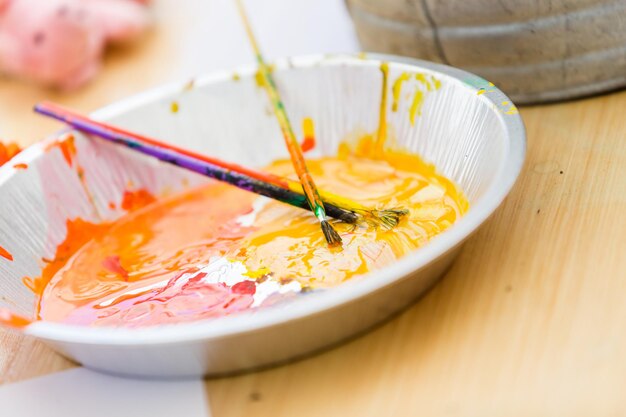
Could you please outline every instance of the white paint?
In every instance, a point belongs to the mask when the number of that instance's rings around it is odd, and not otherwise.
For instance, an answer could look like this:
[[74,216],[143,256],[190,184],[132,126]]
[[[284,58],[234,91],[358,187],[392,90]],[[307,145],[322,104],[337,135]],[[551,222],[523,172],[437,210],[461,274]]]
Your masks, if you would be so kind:
[[[245,281],[256,281],[249,278],[246,274],[248,271],[245,265],[239,261],[231,261],[222,257],[212,257],[207,266],[199,266],[199,270],[195,272],[182,274],[175,282],[172,288],[182,288],[189,280],[202,273],[207,274],[200,281],[207,284],[213,284],[222,283],[230,287],[238,283]],[[301,283],[294,281],[283,284],[269,277],[267,280],[257,285],[252,307],[256,307],[261,306],[264,301],[273,294],[285,294],[290,292],[299,293],[302,289]],[[114,296],[98,304],[99,307],[106,307],[129,295],[133,295],[140,294],[153,289],[166,287],[170,280],[164,280],[159,282],[125,291]],[[267,202],[261,202],[257,206],[263,205]]]
[[238,224],[244,227],[249,227],[253,225],[256,219],[258,214],[267,204],[270,200],[269,198],[261,196],[256,199],[255,200],[252,205],[252,211],[245,215],[240,216],[235,220]]
[[257,285],[256,290],[254,297],[254,301],[251,307],[257,307],[261,305],[270,295],[277,293],[281,294],[285,294],[291,292],[297,293],[301,292],[302,288],[301,284],[297,281],[292,281],[286,284],[281,284],[274,280],[269,279]]

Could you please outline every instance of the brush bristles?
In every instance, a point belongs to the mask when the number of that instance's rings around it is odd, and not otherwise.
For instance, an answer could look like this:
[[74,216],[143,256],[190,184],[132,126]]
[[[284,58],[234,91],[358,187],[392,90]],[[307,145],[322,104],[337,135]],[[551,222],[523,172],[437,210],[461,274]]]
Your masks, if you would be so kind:
[[352,224],[356,224],[359,219],[359,217],[356,213],[348,211],[344,211],[344,212],[340,214],[337,218],[339,220],[346,223]]
[[332,246],[340,245],[343,242],[340,236],[333,227],[328,221],[324,220],[325,221],[321,221],[321,227],[325,238],[329,245]]
[[399,223],[402,217],[408,214],[410,212],[406,209],[387,209],[385,210],[375,210],[371,212],[378,220],[380,224],[384,228],[388,230],[395,228]]
[[325,203],[324,205],[327,215],[341,221],[345,223],[354,224],[359,221],[360,216],[353,212],[348,210],[329,203]]

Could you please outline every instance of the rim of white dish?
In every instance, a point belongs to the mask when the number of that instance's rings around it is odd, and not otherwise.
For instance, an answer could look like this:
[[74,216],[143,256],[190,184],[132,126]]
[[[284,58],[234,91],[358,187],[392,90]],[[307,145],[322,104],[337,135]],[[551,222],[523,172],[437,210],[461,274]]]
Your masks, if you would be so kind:
[[[24,333],[50,341],[83,344],[128,346],[139,345],[172,344],[229,337],[239,334],[258,331],[320,313],[360,299],[365,296],[389,285],[426,266],[462,243],[492,214],[505,198],[517,179],[523,165],[526,147],[526,137],[524,125],[519,114],[506,114],[499,110],[500,103],[511,100],[502,92],[492,85],[488,94],[477,95],[477,100],[488,101],[504,129],[507,143],[493,183],[460,220],[428,243],[390,265],[328,290],[312,293],[284,306],[270,306],[247,313],[241,313],[216,319],[132,329],[120,327],[91,327],[43,321],[36,321],[25,328]],[[421,60],[390,55],[368,54],[307,55],[274,60],[276,71],[334,65],[377,66],[383,61],[407,70],[427,72],[445,78],[463,87],[477,92],[478,88],[467,83],[467,80],[483,80],[476,75],[456,68]],[[107,106],[91,114],[94,118],[105,120],[147,103],[179,94],[183,89],[184,83],[173,83],[152,89]],[[247,66],[233,70],[216,72],[194,78],[194,85],[199,86],[230,80],[234,71],[243,77],[253,76],[256,66]],[[34,146],[22,153],[19,159],[26,162],[40,156],[42,152]]]

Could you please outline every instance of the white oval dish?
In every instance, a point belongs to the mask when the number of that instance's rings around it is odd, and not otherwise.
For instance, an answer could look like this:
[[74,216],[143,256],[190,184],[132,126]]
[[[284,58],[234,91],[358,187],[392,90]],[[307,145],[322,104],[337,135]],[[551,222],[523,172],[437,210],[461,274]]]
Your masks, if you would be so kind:
[[[387,267],[328,290],[302,295],[295,301],[214,320],[137,329],[84,327],[41,321],[28,325],[23,332],[44,341],[61,353],[90,368],[117,374],[157,377],[171,377],[224,374],[275,364],[318,351],[362,332],[406,307],[435,282],[449,266],[463,243],[498,207],[516,180],[524,160],[525,134],[521,119],[505,95],[481,78],[460,70],[427,62],[384,55],[356,56],[301,56],[275,62],[275,77],[295,126],[305,115],[314,118],[319,139],[313,155],[331,154],[345,137],[377,130],[382,81],[380,61],[390,61],[389,101],[393,82],[403,72],[422,74],[427,82],[406,82],[396,111],[387,110],[390,131],[396,138],[397,145],[418,153],[463,188],[470,202],[470,211],[457,223],[423,247]],[[39,276],[43,259],[53,257],[57,245],[66,237],[66,220],[78,217],[95,222],[116,219],[124,212],[108,206],[109,201],[118,201],[127,187],[146,188],[157,194],[179,190],[207,180],[121,148],[76,134],[77,157],[70,165],[59,150],[42,143],[30,147],[0,170],[0,244],[14,255],[12,263],[0,258],[0,306],[32,318],[35,298],[22,282],[24,276]],[[177,144],[240,163],[259,167],[286,154],[280,132],[263,91],[256,86],[253,67],[235,72],[224,72],[201,77],[190,83],[165,86],[106,107],[92,116]],[[412,125],[408,112],[415,89],[423,90],[424,100],[420,114]],[[82,182],[77,175],[76,165],[85,169]],[[16,163],[27,163],[26,171],[12,168]],[[179,111],[170,111],[175,100]]]

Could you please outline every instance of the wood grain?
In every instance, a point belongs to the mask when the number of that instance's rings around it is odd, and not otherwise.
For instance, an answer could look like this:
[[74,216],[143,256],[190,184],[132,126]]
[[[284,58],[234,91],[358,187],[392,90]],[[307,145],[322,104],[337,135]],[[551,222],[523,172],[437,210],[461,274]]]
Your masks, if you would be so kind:
[[626,408],[626,362],[621,358],[626,348],[626,304],[622,301],[626,290],[626,143],[626,119],[622,116],[626,103],[626,91],[622,93],[562,104],[521,109],[528,131],[528,157],[521,179],[496,215],[469,241],[452,269],[434,289],[404,314],[367,335],[341,347],[301,362],[259,373],[211,381],[207,385],[215,416],[343,416],[348,415],[371,416],[485,416],[620,415]]
[[[440,283],[409,310],[374,331],[347,344],[300,362],[248,375],[207,381],[207,391],[215,417],[262,416],[382,416],[386,415],[409,416],[618,416],[626,411],[626,361],[622,360],[626,347],[626,302],[626,216],[626,91],[562,104],[521,108],[528,132],[528,158],[519,182],[495,216],[467,243],[459,259]],[[165,62],[163,57],[174,53],[184,33],[181,27],[162,25],[163,29],[146,36],[141,46],[115,50],[108,57],[100,80],[74,95],[64,95],[5,80],[0,81],[0,137],[17,139],[25,145],[58,127],[28,113],[31,104],[46,97],[86,111],[150,86],[197,70],[189,60],[183,65]],[[0,329],[0,383],[16,381],[75,366],[38,342]],[[183,13],[160,1],[157,8],[163,17]]]

